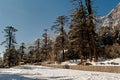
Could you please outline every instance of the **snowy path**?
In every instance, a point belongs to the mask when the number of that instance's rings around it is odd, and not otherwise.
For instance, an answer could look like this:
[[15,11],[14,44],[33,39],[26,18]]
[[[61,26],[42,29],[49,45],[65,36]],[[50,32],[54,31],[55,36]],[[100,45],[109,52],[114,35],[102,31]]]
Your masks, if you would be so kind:
[[23,65],[25,66],[20,66],[8,69],[0,69],[0,80],[120,80],[120,74],[111,73],[99,72],[82,71],[77,70],[63,69],[58,69],[52,68],[41,66],[37,66]]

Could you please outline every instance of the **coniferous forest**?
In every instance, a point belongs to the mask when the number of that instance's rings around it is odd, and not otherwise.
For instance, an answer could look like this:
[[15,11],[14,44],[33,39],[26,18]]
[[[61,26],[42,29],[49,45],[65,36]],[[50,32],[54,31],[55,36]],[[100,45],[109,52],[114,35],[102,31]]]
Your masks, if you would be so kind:
[[[43,30],[44,32],[45,33],[41,34],[41,37],[35,40],[34,43],[34,44],[28,46],[26,43],[22,42],[20,43],[22,44],[17,44],[16,33],[20,30],[15,29],[14,26],[9,26],[5,27],[4,32],[4,39],[5,39],[1,44],[1,45],[5,45],[5,49],[4,53],[3,60],[0,61],[1,65],[1,67],[11,67],[24,64],[33,64],[40,65],[45,62],[49,64],[52,63],[56,63],[60,64],[60,63],[68,60],[72,60],[75,61],[80,60],[79,65],[90,65],[90,62],[97,62],[101,60],[102,59],[110,59],[119,58],[120,56],[120,29],[116,28],[114,28],[114,29],[108,26],[100,26],[100,28],[98,29],[96,24],[99,23],[96,19],[96,15],[95,15],[93,6],[92,5],[92,0],[82,0],[70,0],[70,3],[76,7],[73,7],[72,11],[70,15],[58,15],[58,16],[51,27],[50,25],[50,31],[49,29],[45,29]],[[49,31],[55,32],[54,33],[54,38],[49,35]],[[65,29],[68,28],[70,29]]]

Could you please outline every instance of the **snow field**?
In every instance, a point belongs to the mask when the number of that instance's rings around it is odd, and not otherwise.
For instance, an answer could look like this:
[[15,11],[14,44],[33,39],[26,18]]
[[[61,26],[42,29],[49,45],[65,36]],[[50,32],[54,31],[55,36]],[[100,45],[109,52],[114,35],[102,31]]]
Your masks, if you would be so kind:
[[42,66],[25,65],[24,65],[22,66],[20,66],[8,69],[0,69],[0,80],[120,80],[120,74],[114,73],[98,72],[82,71],[78,70],[64,69],[53,68]]

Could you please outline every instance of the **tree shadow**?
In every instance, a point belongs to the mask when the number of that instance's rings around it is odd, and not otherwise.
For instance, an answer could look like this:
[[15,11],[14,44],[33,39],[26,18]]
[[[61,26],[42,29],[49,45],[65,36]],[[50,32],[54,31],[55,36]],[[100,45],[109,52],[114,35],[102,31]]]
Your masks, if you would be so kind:
[[[65,80],[72,80],[74,79],[67,77],[69,76],[55,76],[53,77],[49,77],[47,78],[54,79]],[[63,78],[64,78],[65,79],[63,79]]]
[[44,80],[42,79],[38,79],[25,77],[17,74],[0,74],[0,80]]
[[18,74],[0,74],[0,80],[47,80],[51,79],[50,80],[52,79],[56,80],[54,79],[65,80],[73,80],[73,79],[67,76],[58,76],[48,77],[34,78],[30,78],[22,76]]

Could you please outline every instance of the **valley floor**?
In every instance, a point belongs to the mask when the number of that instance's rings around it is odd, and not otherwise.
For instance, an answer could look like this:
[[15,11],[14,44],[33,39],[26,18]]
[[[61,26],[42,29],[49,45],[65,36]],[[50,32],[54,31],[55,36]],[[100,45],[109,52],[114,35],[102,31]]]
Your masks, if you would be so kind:
[[120,80],[120,74],[116,73],[99,72],[85,71],[76,70],[66,69],[62,69],[47,67],[43,66],[27,65],[22,65],[24,66],[19,66],[11,68],[5,69],[0,69],[0,80]]

